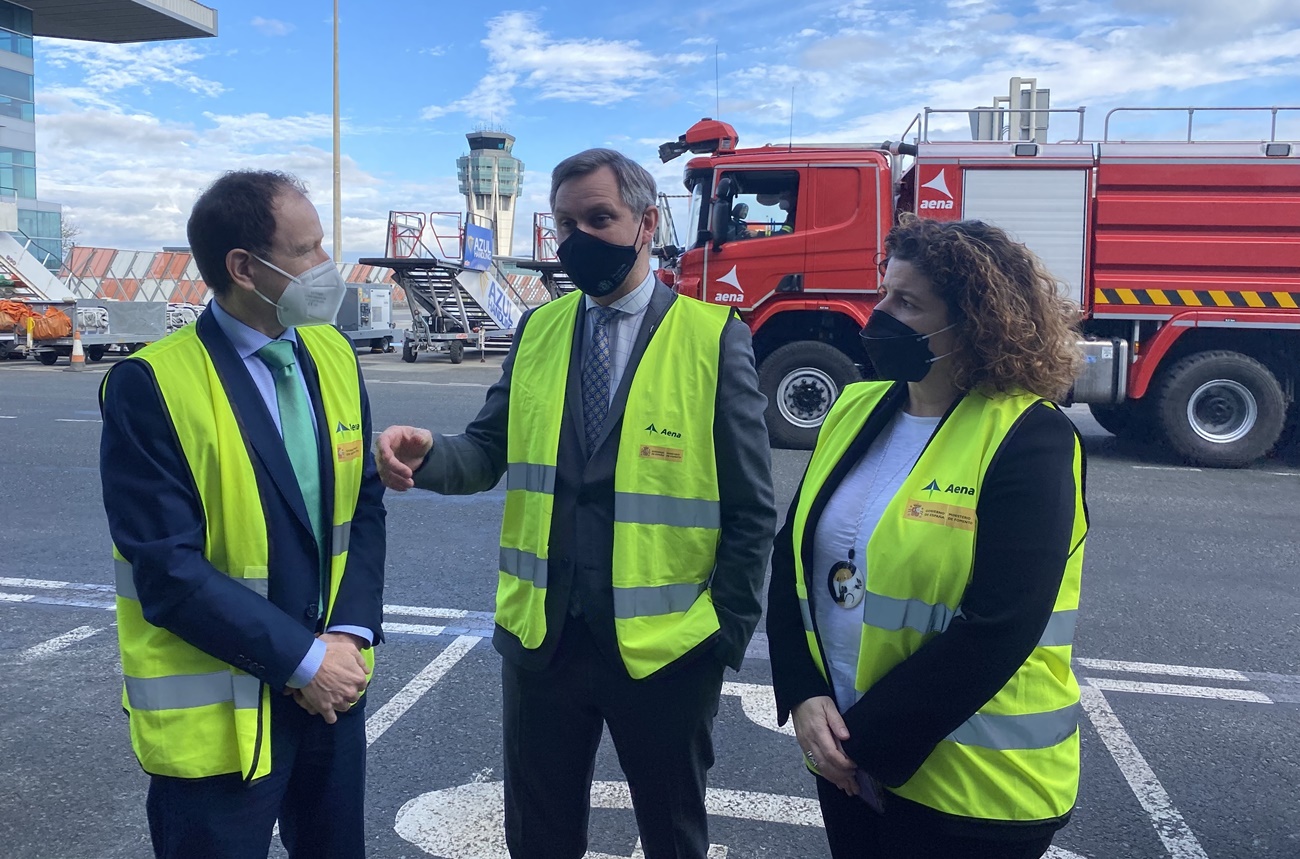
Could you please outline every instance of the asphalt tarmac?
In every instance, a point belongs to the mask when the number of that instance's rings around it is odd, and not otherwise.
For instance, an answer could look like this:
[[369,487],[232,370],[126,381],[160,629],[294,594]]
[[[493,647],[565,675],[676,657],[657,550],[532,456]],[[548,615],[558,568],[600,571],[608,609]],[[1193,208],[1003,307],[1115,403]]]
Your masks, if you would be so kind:
[[[1163,450],[1120,444],[1078,408],[1072,409],[1089,451],[1088,496],[1092,517],[1075,651],[1087,718],[1082,721],[1083,781],[1074,820],[1056,838],[1053,859],[1180,859],[1300,856],[1300,755],[1295,738],[1300,731],[1300,458],[1295,452],[1237,471],[1188,470]],[[99,489],[97,387],[112,359],[78,374],[26,362],[0,362],[0,855],[9,859],[99,859],[150,856],[144,810],[146,779],[132,757],[120,704],[109,541]],[[368,699],[369,758],[367,840],[373,858],[505,859],[501,817],[500,661],[489,642],[503,489],[468,498],[390,493],[386,636]],[[717,762],[710,777],[711,859],[826,857],[811,779],[803,772],[794,739],[776,730],[764,642],[759,639],[740,674],[729,673],[716,729]],[[457,367],[434,355],[406,365],[395,354],[362,356],[377,428],[407,422],[447,433],[463,430],[499,372],[500,358],[470,355]],[[641,857],[625,785],[608,739],[597,761],[590,848],[593,859]],[[782,513],[802,473],[808,454],[777,450],[773,465]]]

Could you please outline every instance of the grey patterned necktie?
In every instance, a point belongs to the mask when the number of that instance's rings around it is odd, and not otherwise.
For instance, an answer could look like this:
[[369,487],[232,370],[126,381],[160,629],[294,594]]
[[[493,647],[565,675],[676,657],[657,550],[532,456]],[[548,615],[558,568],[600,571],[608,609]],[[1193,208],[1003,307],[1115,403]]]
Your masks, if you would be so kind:
[[590,307],[587,312],[592,321],[592,337],[583,366],[582,377],[583,405],[585,437],[590,455],[609,411],[611,391],[612,360],[609,329],[609,323],[618,311],[611,307]]

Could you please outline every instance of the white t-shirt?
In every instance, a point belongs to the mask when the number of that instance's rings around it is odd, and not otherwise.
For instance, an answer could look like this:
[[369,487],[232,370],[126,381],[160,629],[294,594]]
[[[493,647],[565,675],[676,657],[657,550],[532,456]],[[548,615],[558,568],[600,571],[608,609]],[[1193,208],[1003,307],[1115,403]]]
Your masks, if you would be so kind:
[[854,686],[862,632],[865,599],[852,609],[846,609],[833,601],[828,583],[829,572],[836,562],[847,561],[850,548],[854,549],[853,565],[867,577],[865,549],[872,532],[936,429],[942,418],[912,416],[900,410],[877,438],[859,463],[849,472],[830,498],[817,525],[813,540],[813,569],[809,577],[813,612],[824,650],[836,699],[843,712],[860,698]]

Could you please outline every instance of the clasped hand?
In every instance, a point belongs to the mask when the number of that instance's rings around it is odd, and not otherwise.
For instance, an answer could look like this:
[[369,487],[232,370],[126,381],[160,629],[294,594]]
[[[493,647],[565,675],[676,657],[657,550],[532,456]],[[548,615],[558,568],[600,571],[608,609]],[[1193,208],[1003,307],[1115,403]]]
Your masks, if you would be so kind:
[[284,694],[293,696],[295,701],[311,714],[321,716],[328,724],[337,722],[337,713],[347,711],[359,700],[367,685],[369,670],[360,651],[365,642],[357,637],[346,633],[323,633],[317,637],[326,644],[326,652],[320,667],[310,683],[301,689],[286,689]]
[[842,743],[849,739],[849,732],[833,700],[826,695],[805,700],[792,710],[793,724],[798,742],[805,755],[819,774],[851,796],[860,794],[856,779],[857,764],[844,753]]

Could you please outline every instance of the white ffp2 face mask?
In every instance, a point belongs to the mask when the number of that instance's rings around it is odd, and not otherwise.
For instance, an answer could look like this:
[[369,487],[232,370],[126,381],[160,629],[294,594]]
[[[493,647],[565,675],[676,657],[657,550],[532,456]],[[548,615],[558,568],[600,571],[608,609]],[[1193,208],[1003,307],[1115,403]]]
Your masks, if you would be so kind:
[[318,324],[333,324],[343,300],[347,286],[333,260],[327,260],[296,276],[290,274],[261,258],[254,256],[261,263],[290,279],[278,302],[270,299],[255,289],[255,293],[266,302],[276,308],[278,322],[287,328]]

